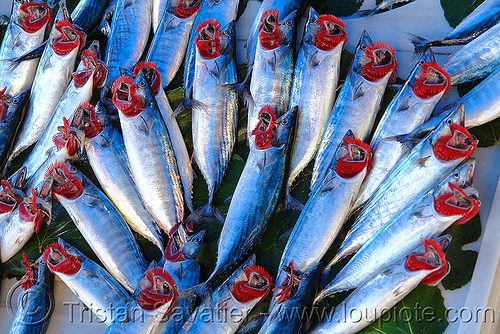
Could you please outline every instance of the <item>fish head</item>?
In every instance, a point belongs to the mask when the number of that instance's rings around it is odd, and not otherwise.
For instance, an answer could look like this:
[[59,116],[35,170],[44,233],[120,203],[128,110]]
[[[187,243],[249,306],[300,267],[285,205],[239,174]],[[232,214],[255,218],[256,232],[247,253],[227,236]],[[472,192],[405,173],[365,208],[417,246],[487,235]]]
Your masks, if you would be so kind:
[[342,142],[337,150],[336,154],[337,160],[336,158],[335,173],[342,178],[347,179],[353,178],[364,170],[368,170],[370,168],[372,155],[369,145],[356,138],[350,129],[344,137]]
[[126,75],[122,75],[115,80],[112,87],[113,98],[112,98],[114,106],[124,115],[128,117],[133,117],[138,115],[145,109],[145,100],[138,93],[138,83],[136,82],[138,78],[142,89],[148,85],[147,80],[143,74],[140,71],[136,80]]
[[241,303],[248,303],[257,300],[261,300],[265,298],[271,289],[272,283],[272,279],[268,272],[259,266],[247,266],[244,270],[245,276],[246,278],[238,281],[230,288],[231,296],[237,301]]
[[45,27],[49,27],[51,23],[52,19],[52,10],[46,5],[41,3],[33,2],[29,2],[21,5],[19,8],[17,15],[17,23],[25,32],[29,33],[33,33],[37,32]]
[[416,81],[413,86],[413,91],[416,96],[423,99],[427,99],[435,96],[439,94],[444,95],[450,86],[450,77],[448,73],[440,66],[434,62],[424,62],[421,66],[421,72],[418,79]]
[[22,221],[26,222],[30,222],[34,224],[34,229],[35,233],[39,232],[42,223],[49,225],[51,221],[52,213],[52,196],[53,178],[49,176],[43,181],[37,185],[36,189],[32,188],[30,196],[25,197],[23,201],[19,205],[19,216]]
[[46,263],[50,271],[57,275],[72,275],[76,274],[80,270],[82,265],[82,261],[78,256],[72,255],[58,242],[57,243],[53,243],[47,246],[42,256],[44,263]]
[[152,62],[140,62],[135,65],[133,72],[135,78],[141,71],[149,84],[154,95],[157,95],[159,91],[162,87],[161,82],[161,74],[157,71],[158,66]]
[[92,84],[92,89],[101,88],[104,86],[108,73],[107,69],[103,62],[97,58],[97,56],[92,47],[87,49],[83,50],[81,57],[81,61],[76,71],[72,75],[73,79],[73,83],[76,88],[82,87],[88,84]]
[[49,167],[45,173],[46,178],[53,177],[53,191],[55,195],[64,197],[69,200],[77,199],[83,192],[84,188],[84,179],[82,174],[73,166],[69,162],[63,163],[56,162]]
[[305,42],[310,44],[323,51],[331,51],[339,45],[345,46],[347,39],[347,33],[345,30],[345,22],[342,20],[330,14],[326,15],[318,15],[311,6],[304,38]]
[[24,290],[28,290],[30,288],[35,285],[38,279],[38,268],[40,265],[40,263],[32,260],[28,260],[26,255],[27,254],[23,252],[23,259],[21,263],[25,268],[25,272],[23,276],[19,282]]
[[89,103],[82,103],[75,111],[69,121],[64,116],[62,120],[63,125],[57,128],[58,132],[52,137],[53,142],[58,150],[66,149],[68,156],[72,157],[76,155],[79,151],[82,152],[84,147],[85,136],[84,125],[84,112],[85,108],[88,108]]
[[452,183],[462,188],[466,188],[472,185],[473,178],[475,169],[475,159],[471,158],[465,162],[454,169],[452,173],[450,173],[444,181],[440,183],[435,192],[435,196],[436,198],[445,193],[449,192],[449,188],[448,183]]
[[276,124],[275,131],[273,131],[272,136],[273,138],[271,144],[275,147],[281,148],[284,147],[288,140],[292,136],[290,136],[295,125],[297,115],[298,111],[298,107],[296,106],[289,110],[276,120]]
[[23,108],[26,104],[28,100],[29,94],[29,89],[20,93],[13,97],[11,97],[5,94],[7,87],[4,87],[4,89],[0,90],[0,123],[6,115],[11,113],[20,108]]
[[179,18],[184,19],[188,18],[197,13],[200,7],[201,1],[202,0],[173,0],[170,5],[171,9],[170,11],[176,16]]
[[[405,269],[411,272],[420,271],[424,270],[430,273],[421,281],[424,284],[434,286],[438,284],[450,271],[450,264],[446,260],[444,251],[439,243],[435,239],[428,238],[424,240],[424,249],[425,253],[421,254],[419,253],[415,253],[408,256],[405,262]],[[449,243],[444,243],[447,247]]]
[[459,225],[464,224],[476,215],[479,209],[480,203],[477,190],[471,186],[466,186],[464,189],[451,182],[447,182],[447,189],[445,189],[433,196],[434,210],[438,215],[446,217],[456,217],[454,224]]
[[146,276],[139,283],[140,293],[136,300],[139,306],[144,310],[155,310],[162,306],[169,305],[165,313],[167,313],[176,301],[178,296],[178,288],[173,278],[167,271],[160,267],[153,267],[147,271]]
[[80,108],[82,112],[83,116],[83,125],[84,123],[83,129],[86,139],[94,138],[96,136],[101,133],[105,126],[105,121],[97,117],[96,111],[93,105],[85,102],[81,104],[78,108]]
[[474,152],[477,146],[477,141],[468,131],[464,126],[464,106],[462,103],[448,115],[430,135],[431,137],[431,144],[433,148],[433,153],[437,159],[443,162],[452,161],[462,161],[470,157]]
[[221,29],[221,35],[220,40],[221,38],[220,49],[220,54],[223,55],[228,54],[228,52],[232,52],[234,49],[236,41],[235,38],[235,21],[230,21],[226,26]]
[[198,35],[195,40],[195,44],[199,54],[202,58],[207,59],[213,59],[218,57],[221,55],[220,48],[221,41],[220,37],[221,33],[221,25],[219,21],[213,18],[203,21],[196,29]]
[[364,48],[364,54],[360,60],[363,64],[361,72],[363,78],[371,82],[378,82],[390,74],[389,83],[394,82],[397,76],[397,71],[398,63],[395,54],[395,50],[389,43],[379,42],[373,42]]
[[62,20],[57,22],[54,28],[54,33],[52,37],[52,41],[51,45],[54,51],[57,55],[64,56],[76,49],[80,49],[84,46],[85,42],[85,34],[81,31],[77,30],[70,22],[65,20]]
[[181,246],[181,251],[184,256],[186,259],[190,259],[194,258],[199,249],[203,246],[206,230],[202,230],[197,233],[193,235],[187,237],[187,241]]
[[23,194],[16,193],[8,180],[1,180],[0,201],[0,214],[6,214],[12,212],[17,206],[21,199],[20,195]]
[[258,38],[261,45],[265,50],[272,50],[278,48],[280,45],[279,17],[279,11],[275,9],[267,9],[263,14],[260,21],[261,23],[258,29]]

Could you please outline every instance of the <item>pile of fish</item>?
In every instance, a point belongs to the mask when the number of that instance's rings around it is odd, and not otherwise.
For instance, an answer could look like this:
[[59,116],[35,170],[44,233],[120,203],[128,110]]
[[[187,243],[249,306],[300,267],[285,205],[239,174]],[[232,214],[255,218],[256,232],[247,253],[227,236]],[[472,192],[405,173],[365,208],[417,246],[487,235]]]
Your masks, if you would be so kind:
[[[15,0],[0,52],[0,166],[3,176],[0,193],[0,260],[8,262],[43,225],[50,225],[56,200],[65,209],[98,260],[99,264],[63,239],[47,245],[38,259],[23,259],[26,273],[21,282],[26,302],[21,304],[10,333],[44,333],[50,319],[54,274],[109,327],[106,333],[236,333],[254,306],[271,294],[268,312],[245,325],[245,329],[259,329],[259,333],[354,333],[369,325],[420,284],[437,285],[451,271],[445,255],[452,238],[442,233],[452,225],[466,224],[479,211],[479,195],[473,184],[475,161],[471,156],[479,143],[467,130],[500,117],[500,55],[497,35],[500,0],[486,0],[444,39],[430,42],[414,35],[417,60],[409,76],[385,110],[380,110],[384,93],[397,77],[398,63],[394,47],[381,41],[372,41],[366,30],[359,38],[350,69],[342,85],[338,85],[341,60],[347,38],[344,20],[329,14],[319,14],[304,0],[264,0],[254,21],[246,44],[248,75],[238,78],[236,55],[236,24],[239,0],[81,0],[70,15],[64,1]],[[301,211],[284,250],[275,277],[262,268],[253,252],[277,208]],[[250,151],[225,215],[216,206],[214,200],[228,169],[238,133],[239,94],[247,105],[246,139]],[[218,242],[215,268],[205,277],[195,256],[204,243],[206,221],[223,223]],[[309,323],[298,313],[341,291],[353,291],[326,318]],[[456,102],[437,111],[436,106],[451,85],[485,79]],[[297,178],[314,158],[309,198],[305,205],[292,196]],[[208,202],[195,209],[193,203],[194,160],[208,187]],[[173,111],[165,91],[183,68],[184,101]],[[184,109],[192,109],[192,160],[176,119]],[[431,46],[466,44],[442,67],[436,63]],[[141,234],[163,256],[148,263],[135,237]],[[297,40],[298,20],[307,15],[302,41]],[[332,260],[326,254],[350,227]],[[367,310],[366,319],[349,319],[350,310]],[[368,15],[390,8],[395,1],[385,1]],[[118,311],[115,315],[103,313],[111,303]],[[94,175],[85,175],[80,169],[89,165]],[[100,36],[106,47],[88,36]],[[227,312],[242,316],[227,318]]]

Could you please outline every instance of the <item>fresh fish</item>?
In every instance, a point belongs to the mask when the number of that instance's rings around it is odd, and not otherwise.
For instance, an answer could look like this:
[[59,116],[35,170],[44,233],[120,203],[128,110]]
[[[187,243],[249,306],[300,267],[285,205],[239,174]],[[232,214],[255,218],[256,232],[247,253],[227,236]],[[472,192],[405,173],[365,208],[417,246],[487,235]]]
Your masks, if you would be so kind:
[[[262,268],[255,265],[255,255],[253,255],[242,265],[218,288],[213,293],[212,300],[205,302],[196,309],[178,333],[179,334],[195,333],[198,334],[231,334],[236,332],[241,324],[246,318],[255,305],[265,298],[271,289],[272,281],[271,276]],[[240,316],[235,317],[236,313]]]
[[127,157],[125,147],[122,136],[116,128],[110,124],[106,124],[104,120],[106,115],[97,115],[94,107],[90,104],[84,104],[83,107],[85,111],[85,149],[89,163],[97,179],[103,190],[132,230],[136,231],[154,244],[162,251],[164,250],[161,234],[153,218],[147,210],[136,187]]
[[55,110],[61,98],[65,92],[71,80],[73,71],[78,53],[82,49],[85,44],[85,37],[84,33],[77,30],[69,21],[65,20],[64,13],[67,9],[63,3],[60,7],[49,41],[41,57],[33,83],[28,109],[19,134],[16,140],[11,157],[13,158],[32,145],[41,137]]
[[403,5],[411,3],[417,0],[382,0],[375,8],[368,10],[359,10],[353,15],[350,17],[356,17],[371,16],[390,10],[392,10],[394,5],[400,4]]
[[50,224],[52,209],[52,178],[48,178],[37,186],[36,190],[32,188],[22,200],[17,207],[7,219],[0,223],[0,260],[4,263],[18,253],[28,241],[34,233],[38,233],[42,224]]
[[[160,0],[155,0],[153,10],[153,28],[155,32],[154,37],[149,48],[145,61],[155,63],[158,67],[158,71],[161,75],[162,79],[162,87],[166,88],[170,83],[181,66],[185,56],[188,44],[190,34],[202,0],[169,0],[165,11],[160,17],[162,21],[156,22],[156,16],[155,11]],[[167,1],[162,0],[163,4]]]
[[145,273],[138,286],[134,294],[127,304],[126,313],[120,317],[116,317],[112,324],[107,329],[106,334],[117,334],[142,333],[147,334],[156,332],[164,315],[168,314],[177,299],[178,293],[178,288],[173,278],[167,271],[160,267],[154,266]]
[[[394,306],[421,283],[434,286],[438,284],[450,271],[450,265],[446,260],[444,252],[446,251],[448,240],[443,247],[435,240],[429,238],[423,241],[424,248],[423,253],[419,251],[383,269],[372,278],[360,286],[308,333],[318,334],[347,334],[356,333],[373,322]],[[353,310],[361,311],[362,315],[361,320],[352,314],[360,314]]]
[[26,271],[20,282],[21,286],[24,290],[19,298],[20,302],[15,318],[10,329],[9,334],[44,334],[47,329],[51,315],[54,309],[54,277],[40,257],[37,261],[27,260],[26,256],[23,252],[23,258],[22,265],[26,266]]
[[17,208],[19,204],[26,196],[25,192],[23,191],[24,185],[25,180],[26,168],[22,168],[14,174],[7,180],[1,180],[0,185],[1,185],[0,196],[0,227],[4,221],[5,221],[12,215],[17,212]]
[[80,172],[68,162],[67,164],[56,164],[47,171],[47,176],[54,177],[54,196],[61,204],[68,213],[84,238],[108,271],[128,290],[133,292],[147,266],[143,256],[130,230],[117,210],[102,192],[98,189]]
[[[30,174],[38,169],[43,162],[48,150],[53,146],[53,136],[57,133],[63,117],[70,118],[79,105],[90,100],[94,89],[102,86],[107,74],[106,69],[102,63],[98,60],[92,46],[90,48],[83,51],[80,59],[82,59],[76,72],[72,73],[73,79],[58,103],[43,133],[23,165],[27,167]],[[14,158],[19,152],[13,152],[9,158],[9,164]],[[99,45],[96,40],[92,45]]]
[[302,45],[296,62],[290,100],[290,107],[297,105],[299,107],[296,133],[291,155],[290,170],[287,185],[287,201],[291,204],[290,191],[295,179],[314,157],[320,144],[335,100],[337,83],[339,79],[341,54],[347,39],[347,34],[344,29],[345,23],[341,20],[331,15],[318,15],[311,6]]
[[[498,36],[500,33],[500,24],[497,24],[491,28],[450,56],[444,67],[451,77],[451,83],[455,85],[478,80],[488,76],[496,70],[500,64],[500,40]],[[500,11],[500,4],[498,10]]]
[[220,221],[224,220],[223,216],[213,203],[215,194],[221,183],[230,161],[236,137],[238,114],[238,102],[236,92],[220,87],[237,83],[237,75],[235,57],[235,38],[234,21],[222,28],[216,19],[209,19],[196,27],[199,35],[196,41],[196,63],[194,68],[193,87],[193,100],[201,106],[193,108],[192,117],[192,126],[194,159],[198,165],[208,186],[208,203],[195,211],[194,215],[188,218],[194,220],[194,216],[203,215],[216,216]]
[[264,231],[277,203],[284,177],[287,144],[295,123],[297,107],[292,108],[278,119],[274,111],[271,107],[261,109],[260,121],[252,133],[255,138],[255,145],[251,147],[250,153],[233,195],[228,211],[218,242],[217,260],[215,268],[205,284],[209,287],[213,280],[237,261],[258,241]]
[[131,169],[139,192],[148,210],[162,229],[168,232],[177,224],[183,220],[184,214],[184,206],[181,182],[171,141],[166,127],[161,117],[148,83],[143,71],[140,71],[135,80],[122,74],[113,85],[113,104],[118,108],[123,137]]
[[139,60],[146,46],[149,36],[151,25],[152,8],[153,0],[118,0],[115,8],[111,25],[111,33],[108,39],[105,57],[105,63],[109,73],[102,94],[106,94],[111,87],[114,81],[121,75],[118,67],[130,68],[134,66]]
[[73,24],[78,26],[84,31],[88,34],[93,32],[99,23],[109,3],[109,0],[80,0],[77,5],[71,13],[71,17]]
[[308,0],[264,0],[260,6],[259,10],[256,15],[254,20],[246,43],[247,55],[247,63],[251,67],[253,64],[259,40],[259,29],[262,23],[261,19],[264,13],[271,9],[278,10],[280,19],[281,18],[289,16],[292,12],[296,12],[295,18],[300,18],[307,7],[310,1]]
[[420,202],[409,205],[405,209],[370,238],[352,258],[320,294],[316,297],[316,301],[338,292],[355,288],[366,282],[371,277],[384,268],[417,248],[427,238],[436,237],[453,224],[462,225],[477,214],[479,207],[479,201],[477,197],[477,191],[466,183],[463,189],[455,184],[443,182],[439,187],[425,195]]
[[429,118],[435,106],[444,95],[451,84],[449,75],[438,65],[434,61],[432,51],[428,50],[424,56],[415,67],[403,87],[393,99],[387,108],[374,134],[370,145],[373,150],[373,162],[359,193],[359,196],[352,210],[353,212],[360,207],[374,194],[378,187],[385,178],[397,165],[398,161],[410,152],[412,146],[407,142],[401,143],[399,136],[412,132]]
[[142,70],[152,89],[154,95],[162,118],[165,124],[172,143],[172,147],[175,155],[184,193],[184,199],[190,211],[193,212],[192,199],[193,182],[195,174],[192,168],[191,160],[182,134],[164,90],[161,87],[162,77],[158,70],[156,64],[149,62],[140,62],[134,68],[134,73],[135,77]]
[[[47,246],[43,254],[43,259],[52,273],[62,280],[75,295],[102,321],[109,325],[112,323],[115,317],[123,317],[124,312],[129,296],[128,292],[105,270],[71,245],[59,238],[58,242]],[[129,265],[122,262],[122,266]],[[114,309],[109,312],[111,306]]]
[[296,20],[297,11],[294,11],[284,18],[276,9],[271,9],[263,13],[261,20],[261,24],[259,28],[259,42],[257,46],[250,84],[250,92],[253,102],[249,103],[248,113],[247,134],[249,140],[252,139],[251,133],[259,121],[259,113],[264,106],[269,105],[279,118],[288,109],[294,69],[294,55]]
[[52,20],[52,12],[50,8],[43,4],[35,2],[26,2],[19,0],[13,1],[13,8],[9,24],[2,42],[0,49],[0,89],[7,87],[8,90],[3,93],[11,96],[15,96],[31,87],[39,59],[32,59],[17,64],[16,60],[26,53],[31,51],[41,45],[43,41],[46,28],[49,26]]
[[500,0],[485,0],[471,13],[460,22],[445,38],[433,41],[429,41],[417,36],[413,36],[412,44],[414,44],[416,53],[424,51],[427,47],[437,46],[444,46],[466,44],[480,35],[495,25],[500,21]]
[[337,254],[333,262],[337,261],[346,256],[356,251],[377,231],[381,228],[413,200],[420,197],[433,187],[444,177],[450,174],[455,167],[472,155],[477,145],[474,139],[462,125],[464,115],[462,106],[453,111],[435,130],[430,133],[417,145],[413,149],[409,156],[402,160],[397,168],[383,182],[377,191],[363,209],[359,215]]
[[4,94],[6,87],[2,90],[0,90],[0,172],[2,171],[7,162],[7,159],[13,146],[15,137],[18,132],[21,122],[23,119],[26,112],[26,108],[29,98],[29,90],[22,92],[17,95],[12,97]]
[[[279,268],[287,265],[300,275],[309,272],[315,268],[331,246],[346,219],[370,164],[371,154],[368,145],[353,137],[350,131],[343,137],[343,142],[339,147],[325,177],[311,195],[296,223],[282,255]],[[287,274],[281,269],[276,279],[276,286],[280,286],[282,291],[274,290],[270,309],[290,298],[295,284],[301,284],[287,278]]]
[[326,149],[330,146],[336,147],[341,141],[344,134],[349,130],[353,132],[355,137],[363,141],[367,141],[374,123],[386,87],[390,81],[396,78],[397,68],[397,60],[394,56],[395,52],[391,45],[379,42],[372,43],[368,33],[364,30],[355,52],[355,56],[348,75],[343,85],[331,114],[325,133],[316,156],[311,183],[311,190],[315,187],[318,180],[323,179],[334,151]]
[[178,224],[171,232],[169,235],[169,240],[165,249],[164,254],[165,261],[174,263],[191,259],[194,259],[196,254],[203,244],[205,233],[205,229],[199,232],[191,235],[187,235],[185,230],[182,225]]
[[[236,20],[239,1],[237,0],[206,0],[201,2],[201,5],[197,16],[193,24],[193,27],[198,27],[205,21],[209,19],[214,19],[219,23],[221,27],[226,27],[231,22]],[[194,70],[196,62],[196,48],[195,41],[199,34],[196,29],[192,29],[187,48],[184,69],[183,84],[184,90],[184,94],[186,98],[186,103],[189,107],[193,91]]]

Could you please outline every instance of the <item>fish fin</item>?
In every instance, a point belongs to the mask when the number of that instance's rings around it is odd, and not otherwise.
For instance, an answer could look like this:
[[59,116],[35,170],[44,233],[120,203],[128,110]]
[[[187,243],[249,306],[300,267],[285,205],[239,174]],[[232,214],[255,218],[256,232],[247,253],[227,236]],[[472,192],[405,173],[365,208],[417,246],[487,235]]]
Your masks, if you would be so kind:
[[353,100],[356,100],[361,97],[365,95],[367,93],[363,90],[362,85],[363,87],[363,83],[360,83],[358,87],[356,89],[354,93]]
[[178,297],[178,299],[184,298],[195,295],[199,297],[203,300],[203,302],[213,307],[212,289],[209,284],[209,283],[208,279],[207,281],[191,287],[185,289],[179,292]]
[[136,128],[141,132],[148,136],[149,136],[150,132],[150,128],[148,124],[145,119],[141,115],[140,119],[142,120],[137,124],[136,123]]
[[403,103],[403,104],[400,105],[396,112],[397,113],[398,113],[408,110],[410,108],[409,103],[409,98],[410,100],[409,96]]
[[10,23],[10,19],[9,16],[5,15],[0,15],[0,25],[4,26],[9,24]]
[[429,42],[429,41],[419,36],[414,34],[408,33],[410,40],[414,47],[415,55],[417,58],[424,54],[429,48],[430,47]]
[[238,333],[242,334],[246,334],[255,331],[263,326],[266,320],[268,319],[269,315],[268,313],[261,313],[243,326],[238,330]]
[[305,47],[304,49],[305,51],[306,64],[307,68],[307,73],[310,75],[313,68],[317,66],[321,63],[321,59],[320,61],[317,56],[319,51],[315,48],[306,46],[309,45],[304,43]]
[[286,195],[285,204],[285,209],[292,209],[295,211],[302,211],[304,208],[304,203],[303,205],[300,201],[289,194]]
[[170,117],[167,122],[170,122],[171,119],[176,117],[181,113],[187,109],[192,108],[190,109],[195,109],[205,111],[209,108],[205,105],[205,104],[199,101],[191,99],[185,99],[178,105]]
[[425,167],[426,165],[426,164],[431,157],[432,156],[426,156],[428,157],[424,157],[416,160],[417,161],[413,162],[421,167]]
[[101,147],[106,148],[111,147],[111,145],[108,140],[104,136],[100,136],[100,140],[96,142],[98,143],[97,144]]
[[261,174],[264,172],[266,164],[267,156],[265,152],[264,151],[263,160],[261,163],[257,163],[257,165],[259,169]]
[[221,69],[217,61],[214,61],[212,66],[208,68],[209,73],[217,80],[220,78],[221,74]]
[[207,220],[214,220],[220,222],[224,222],[225,218],[221,211],[214,205],[212,203],[208,203],[193,211],[184,221],[186,228],[190,231],[194,231],[194,226],[203,222]]
[[175,276],[177,276],[181,281],[183,277],[183,272],[182,267],[183,267],[182,265],[178,267],[174,272]]
[[111,28],[110,23],[109,23],[107,18],[105,17],[103,17],[98,29],[102,34],[108,37],[110,36],[111,32]]
[[224,201],[224,203],[229,203],[232,199],[233,195],[229,195]]
[[255,107],[255,103],[251,93],[250,90],[250,82],[252,69],[250,68],[246,75],[244,80],[240,83],[228,84],[217,86],[228,90],[234,91],[240,95],[243,99],[245,103],[245,104],[248,108]]

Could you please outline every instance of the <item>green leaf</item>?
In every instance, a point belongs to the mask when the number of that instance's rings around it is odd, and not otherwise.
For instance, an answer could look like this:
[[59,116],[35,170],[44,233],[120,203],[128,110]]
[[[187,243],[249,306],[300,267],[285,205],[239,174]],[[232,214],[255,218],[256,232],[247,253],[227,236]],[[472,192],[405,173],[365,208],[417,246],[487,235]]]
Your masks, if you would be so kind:
[[474,135],[479,141],[478,146],[481,147],[489,147],[494,145],[499,142],[500,138],[500,119],[497,119],[490,122],[477,127],[471,128],[470,133]]
[[451,27],[455,27],[468,15],[485,0],[480,0],[476,1],[472,0],[441,0],[441,5],[444,11],[444,15]]
[[314,0],[311,2],[311,6],[319,13],[324,14],[332,14],[339,17],[343,17],[351,15],[357,12],[362,5],[364,1],[350,0],[332,0],[328,1]]

